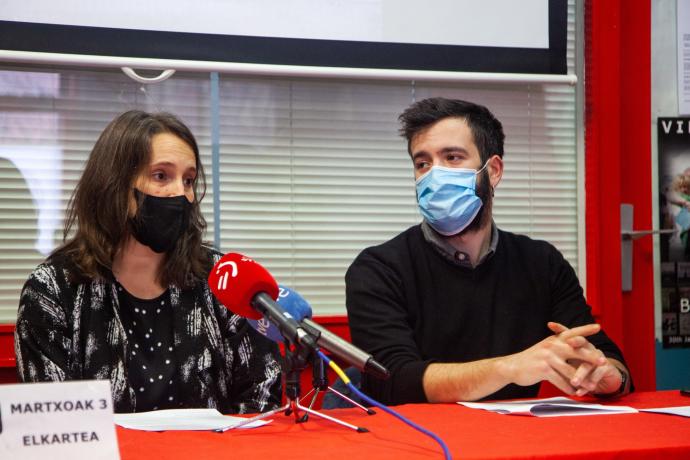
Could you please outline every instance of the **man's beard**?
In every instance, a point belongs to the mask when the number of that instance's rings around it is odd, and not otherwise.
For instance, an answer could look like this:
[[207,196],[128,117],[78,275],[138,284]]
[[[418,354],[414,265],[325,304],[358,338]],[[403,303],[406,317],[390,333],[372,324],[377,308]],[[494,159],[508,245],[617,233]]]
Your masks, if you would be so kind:
[[479,230],[484,223],[486,219],[490,218],[492,194],[488,172],[486,169],[481,172],[476,183],[476,190],[475,192],[482,202],[482,206],[479,211],[470,224],[461,231],[451,236],[459,236]]

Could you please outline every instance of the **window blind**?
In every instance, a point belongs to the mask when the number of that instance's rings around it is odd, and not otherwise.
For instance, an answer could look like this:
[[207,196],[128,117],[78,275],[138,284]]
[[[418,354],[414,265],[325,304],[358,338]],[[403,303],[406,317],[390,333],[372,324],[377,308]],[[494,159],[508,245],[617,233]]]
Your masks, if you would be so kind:
[[208,239],[213,239],[212,187],[210,139],[209,75],[183,75],[157,85],[143,87],[117,71],[103,72],[61,69],[0,68],[0,203],[0,322],[14,322],[21,289],[29,274],[61,242],[66,206],[80,176],[85,162],[100,133],[115,116],[126,110],[169,111],[178,115],[188,124],[197,137],[209,187],[202,208],[209,225]]
[[251,256],[269,268],[279,282],[296,289],[308,299],[317,314],[344,314],[344,272],[359,251],[372,243],[381,242],[417,221],[412,172],[403,141],[396,136],[398,113],[411,102],[409,85],[342,81],[256,80],[221,80],[222,119],[224,127],[221,148],[221,230],[223,251],[237,250]]

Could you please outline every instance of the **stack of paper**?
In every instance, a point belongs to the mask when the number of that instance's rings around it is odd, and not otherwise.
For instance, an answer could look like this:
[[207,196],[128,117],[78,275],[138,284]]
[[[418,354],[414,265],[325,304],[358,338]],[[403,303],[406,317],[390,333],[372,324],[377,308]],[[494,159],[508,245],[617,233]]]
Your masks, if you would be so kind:
[[666,414],[671,415],[676,415],[686,417],[690,417],[690,406],[679,406],[675,407],[657,408],[644,409],[640,409],[641,412],[649,412]]
[[262,426],[271,421],[259,420],[245,424],[246,418],[225,416],[215,409],[167,409],[157,411],[121,414],[114,414],[115,424],[126,428],[149,431],[184,430],[202,430],[225,431],[239,425],[243,428],[252,428]]
[[470,408],[482,409],[502,414],[534,416],[542,417],[563,416],[590,415],[600,415],[630,413],[638,413],[636,409],[626,406],[608,406],[600,404],[585,403],[564,397],[556,397],[543,399],[486,403],[457,402],[457,403]]

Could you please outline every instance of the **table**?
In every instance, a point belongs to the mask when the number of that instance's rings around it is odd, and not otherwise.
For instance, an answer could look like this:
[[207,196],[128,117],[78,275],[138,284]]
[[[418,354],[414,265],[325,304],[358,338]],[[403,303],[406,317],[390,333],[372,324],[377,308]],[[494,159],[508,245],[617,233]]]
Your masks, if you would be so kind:
[[[635,458],[690,459],[690,418],[649,413],[543,418],[501,415],[451,404],[397,405],[396,410],[442,437],[451,450],[454,459],[559,458],[606,459]],[[244,459],[288,459],[307,458],[337,460],[391,459],[398,460],[409,458],[443,459],[441,447],[431,439],[381,411],[371,417],[355,409],[336,409],[325,413],[369,429],[370,433],[358,433],[313,417],[305,424],[294,424],[294,416],[274,415],[271,424],[257,429],[231,430],[224,433],[198,432],[141,432],[118,427],[117,432],[122,460],[239,458]],[[645,408],[690,405],[690,398],[682,396],[675,390],[669,391],[633,393],[610,403]]]

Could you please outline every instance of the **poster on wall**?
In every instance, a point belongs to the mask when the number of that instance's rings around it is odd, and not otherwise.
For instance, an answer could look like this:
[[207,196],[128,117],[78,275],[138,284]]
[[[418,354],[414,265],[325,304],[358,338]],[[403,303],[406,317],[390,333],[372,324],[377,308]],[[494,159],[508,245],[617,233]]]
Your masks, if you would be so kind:
[[690,118],[660,117],[657,122],[658,136],[660,223],[661,229],[674,229],[673,233],[660,235],[660,248],[662,299],[661,306],[663,348],[690,348]]

